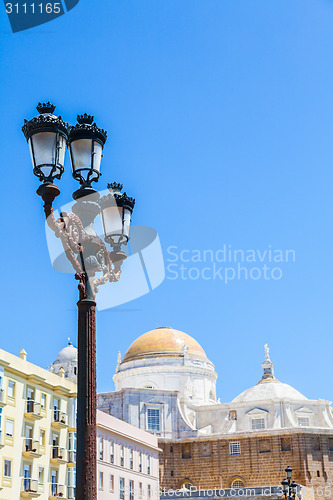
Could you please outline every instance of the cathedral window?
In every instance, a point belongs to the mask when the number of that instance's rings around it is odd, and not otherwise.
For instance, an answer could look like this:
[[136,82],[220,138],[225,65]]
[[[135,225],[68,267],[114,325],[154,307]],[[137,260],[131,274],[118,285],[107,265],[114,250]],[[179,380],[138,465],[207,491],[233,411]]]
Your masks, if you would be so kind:
[[230,442],[229,444],[229,448],[230,456],[236,456],[241,455],[240,442]]
[[182,446],[182,459],[190,459],[191,457],[191,445],[189,444],[185,444],[183,445]]
[[230,410],[229,413],[229,420],[237,420],[237,411],[235,410]]
[[298,417],[297,422],[298,420],[298,425],[300,426],[309,427],[310,425],[310,421],[309,417]]
[[180,484],[179,489],[183,490],[187,490],[191,491],[192,487],[194,486],[192,481],[190,479],[186,479]]
[[212,450],[211,443],[201,443],[200,448],[200,457],[210,457],[212,453]]
[[330,453],[331,452],[333,452],[333,438],[328,438],[328,444]]
[[316,451],[320,450],[320,442],[319,437],[313,437],[311,440],[311,446],[312,450],[316,450]]
[[238,478],[234,480],[231,485],[231,488],[235,489],[242,488],[246,485],[244,483],[240,478],[239,480]]
[[209,397],[210,400],[215,401],[215,397],[214,392],[213,390],[210,390]]
[[251,424],[252,431],[253,430],[265,429],[265,418],[253,418]]
[[282,437],[284,438],[281,438],[281,450],[282,452],[291,451],[291,442],[290,438],[286,437]]
[[270,448],[270,440],[268,439],[260,439],[259,442],[259,453],[266,453],[271,451]]
[[155,408],[148,408],[147,411],[147,426],[149,431],[159,431],[160,429],[160,410]]

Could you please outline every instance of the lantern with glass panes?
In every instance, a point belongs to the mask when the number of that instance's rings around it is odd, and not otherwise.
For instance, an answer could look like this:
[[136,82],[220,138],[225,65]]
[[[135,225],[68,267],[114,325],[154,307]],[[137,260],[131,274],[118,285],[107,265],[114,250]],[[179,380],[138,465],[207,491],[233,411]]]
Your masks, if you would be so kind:
[[[22,130],[29,144],[34,173],[42,183],[36,191],[43,198],[47,224],[61,241],[67,258],[75,271],[75,277],[79,282],[80,299],[77,303],[79,311],[78,334],[78,372],[77,459],[76,492],[79,500],[96,500],[96,394],[95,295],[98,290],[98,286],[107,282],[115,282],[120,279],[122,262],[126,259],[126,254],[120,248],[128,243],[131,215],[136,201],[125,193],[121,193],[122,185],[115,183],[108,185],[109,193],[100,200],[100,195],[90,184],[99,180],[102,154],[107,135],[106,131],[97,127],[93,116],[88,114],[78,115],[76,125],[70,126],[54,114],[55,106],[49,102],[37,104],[39,115],[24,123]],[[73,177],[80,182],[80,188],[73,193],[74,203],[72,213],[60,212],[60,218],[56,219],[53,212],[53,202],[60,193],[60,189],[53,183],[55,179],[60,179],[64,171],[66,143],[70,152]],[[102,218],[105,242],[112,246],[111,252],[94,230],[94,219],[100,214]]]
[[294,481],[291,482],[292,472],[292,468],[288,466],[285,470],[286,474],[286,479],[285,479],[281,482],[283,494],[284,494],[283,499],[286,500],[298,500],[297,494],[298,484]]
[[115,182],[111,184],[108,184],[109,194],[100,199],[101,214],[102,218],[105,240],[111,245],[114,250],[119,250],[122,244],[127,244],[129,237],[129,232],[131,217],[135,204],[135,200],[126,194],[121,192],[123,185]]
[[73,195],[76,197],[85,195],[92,191],[91,182],[97,182],[101,174],[100,169],[103,148],[107,137],[106,131],[98,127],[94,121],[94,116],[86,114],[77,116],[77,124],[69,127],[68,145],[72,167],[73,177],[79,181],[81,185],[81,189]]
[[[128,243],[131,217],[135,203],[134,199],[121,192],[123,185],[116,183],[108,184],[109,194],[101,199],[98,192],[91,187],[92,182],[97,182],[100,176],[102,152],[107,138],[107,132],[97,126],[92,115],[82,114],[77,116],[77,123],[73,126],[68,125],[61,118],[54,115],[55,106],[49,102],[38,104],[37,109],[40,114],[29,121],[25,120],[23,131],[30,147],[34,173],[43,182],[37,191],[45,203],[44,208],[48,225],[62,241],[66,254],[77,274],[87,273],[93,295],[97,290],[98,285],[111,281],[117,281],[120,277],[120,267],[127,255],[120,248]],[[55,179],[60,179],[64,169],[66,141],[69,149],[73,177],[80,182],[80,188],[73,193],[73,197],[76,202],[72,207],[73,213],[62,212],[59,220],[54,218],[52,204],[61,191],[53,183]],[[112,246],[112,251],[108,251],[104,243],[97,235],[93,227],[94,220],[99,213],[101,215],[104,232],[104,241]],[[103,275],[95,277],[99,272]]]
[[49,102],[45,103],[39,103],[37,107],[38,115],[29,121],[26,120],[22,129],[29,146],[32,161],[34,174],[45,184],[50,184],[55,179],[60,179],[64,169],[64,162],[65,158],[66,144],[68,137],[68,124],[62,120],[61,116],[58,117],[53,114],[55,106]]

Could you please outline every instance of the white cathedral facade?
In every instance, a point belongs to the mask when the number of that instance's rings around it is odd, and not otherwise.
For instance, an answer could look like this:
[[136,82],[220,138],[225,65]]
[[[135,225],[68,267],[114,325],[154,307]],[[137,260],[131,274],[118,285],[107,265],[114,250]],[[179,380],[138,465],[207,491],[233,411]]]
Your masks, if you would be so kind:
[[271,361],[267,344],[265,348],[265,360],[262,366],[263,372],[262,377],[256,385],[246,390],[229,403],[222,403],[216,399],[216,383],[217,375],[213,364],[207,357],[203,349],[195,339],[183,332],[167,327],[161,327],[143,334],[133,342],[122,360],[119,355],[114,377],[115,391],[98,394],[98,407],[105,412],[140,428],[153,433],[161,438],[174,440],[195,437],[261,430],[268,430],[306,427],[333,430],[333,412],[330,400],[310,400],[288,384],[283,383],[276,379],[274,373],[274,365]]

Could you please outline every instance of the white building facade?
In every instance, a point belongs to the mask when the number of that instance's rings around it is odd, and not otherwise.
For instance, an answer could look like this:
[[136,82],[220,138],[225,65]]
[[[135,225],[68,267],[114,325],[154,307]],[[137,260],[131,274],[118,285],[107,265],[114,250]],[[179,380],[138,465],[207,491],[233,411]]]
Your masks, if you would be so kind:
[[274,364],[270,361],[268,345],[265,346],[265,360],[262,366],[262,377],[256,385],[246,390],[232,401],[227,403],[216,402],[216,391],[215,387],[217,375],[211,362],[200,345],[187,334],[171,328],[163,327],[143,334],[132,343],[122,360],[119,355],[114,381],[116,391],[98,395],[98,405],[100,409],[142,429],[153,433],[161,439],[180,439],[204,436],[268,430],[307,428],[333,430],[333,415],[331,402],[324,400],[310,400],[291,386],[276,379],[274,373]]
[[158,500],[159,496],[159,451],[156,437],[129,424],[97,410],[97,451],[98,465],[97,469],[98,493],[98,500]]

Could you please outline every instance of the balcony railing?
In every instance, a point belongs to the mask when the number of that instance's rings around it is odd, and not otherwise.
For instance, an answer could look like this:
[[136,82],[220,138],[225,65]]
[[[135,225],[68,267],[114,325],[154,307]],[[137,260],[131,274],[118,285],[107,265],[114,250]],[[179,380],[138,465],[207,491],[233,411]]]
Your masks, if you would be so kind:
[[65,485],[61,485],[57,483],[51,483],[50,486],[50,494],[51,498],[66,498],[66,487]]
[[23,444],[23,454],[27,456],[27,455],[32,456],[36,456],[36,457],[41,455],[40,450],[39,448],[40,444],[38,440],[34,440],[31,438],[25,438]]
[[21,496],[22,496],[26,498],[36,498],[41,494],[38,490],[38,479],[24,478],[22,479]]
[[60,462],[67,462],[67,450],[58,446],[53,446],[51,450],[51,461]]
[[76,463],[76,451],[72,450],[71,449],[68,453],[68,462],[71,463]]
[[53,419],[52,424],[58,425],[59,426],[64,427],[68,425],[68,418],[67,414],[59,410],[53,410]]
[[27,400],[26,402],[26,406],[25,415],[27,418],[38,419],[42,418],[41,411],[41,403],[37,402],[33,400]]

